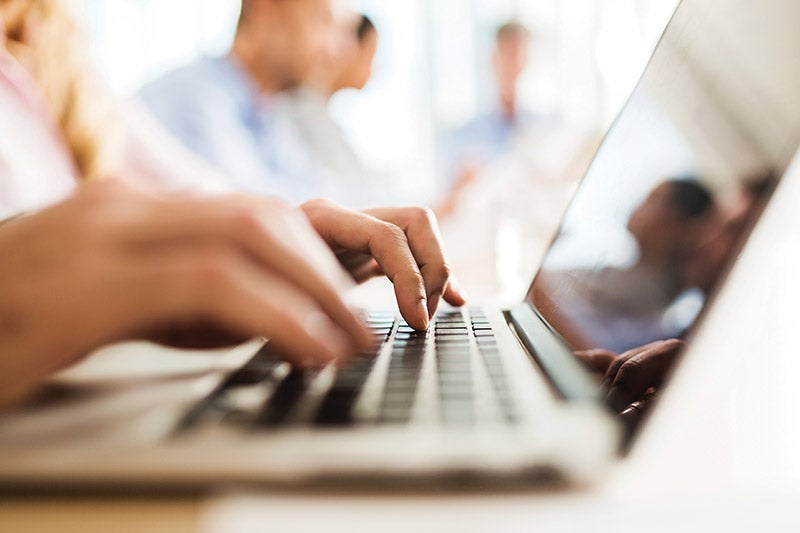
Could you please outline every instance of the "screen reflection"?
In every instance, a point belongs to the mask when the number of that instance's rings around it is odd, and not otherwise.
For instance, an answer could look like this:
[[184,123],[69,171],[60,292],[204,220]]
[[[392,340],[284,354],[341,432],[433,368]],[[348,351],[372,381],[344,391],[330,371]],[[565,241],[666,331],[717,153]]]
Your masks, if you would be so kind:
[[683,344],[678,341],[688,335],[796,149],[800,138],[800,64],[797,60],[800,36],[795,30],[800,20],[800,4],[794,0],[769,0],[765,2],[686,0],[680,5],[635,92],[607,136],[572,203],[527,298],[550,326],[593,368],[606,376],[606,386],[612,389],[620,366],[632,354],[637,357],[656,341],[669,341],[672,355],[659,361],[659,377],[636,385],[637,393],[611,399],[619,409],[659,384]]

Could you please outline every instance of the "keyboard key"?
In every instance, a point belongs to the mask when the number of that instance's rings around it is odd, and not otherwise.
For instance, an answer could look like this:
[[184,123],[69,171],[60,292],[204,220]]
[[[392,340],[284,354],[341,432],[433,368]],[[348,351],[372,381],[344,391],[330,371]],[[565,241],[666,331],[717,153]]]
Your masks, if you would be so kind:
[[315,416],[315,424],[323,426],[338,426],[349,425],[353,423],[352,410],[375,363],[375,359],[356,359],[340,369],[337,374],[333,384],[327,393]]
[[411,409],[402,406],[400,407],[383,407],[378,418],[378,423],[385,425],[405,425],[409,423],[411,419]]
[[352,408],[359,394],[359,389],[350,387],[340,388],[334,387],[328,393],[319,409],[315,418],[315,424],[323,426],[341,426],[353,424],[352,412]]
[[465,381],[461,382],[445,382],[441,384],[439,388],[440,398],[445,399],[461,399],[466,400],[472,398],[473,394],[473,387],[471,381]]
[[265,344],[253,358],[240,369],[229,376],[220,388],[222,390],[234,387],[255,385],[268,379],[272,373],[278,366],[282,364],[282,360],[273,354],[268,344]]
[[[326,391],[313,418],[313,423],[322,427],[346,427],[357,423],[354,408],[382,350],[380,345],[391,342],[386,378],[376,414],[362,414],[380,424],[405,425],[411,421],[420,385],[419,380],[428,353],[432,351],[440,418],[443,424],[453,426],[466,426],[476,423],[475,386],[472,362],[475,342],[503,418],[511,423],[518,419],[501,356],[491,326],[485,314],[476,310],[470,318],[460,311],[439,312],[428,331],[417,331],[393,313],[372,314],[365,319],[370,332],[376,341],[376,347],[364,352],[365,357],[356,359],[337,371],[330,389]],[[309,385],[317,374],[293,370],[277,387],[272,395],[257,411],[256,426],[265,427],[279,426],[291,420],[292,414],[305,397]],[[232,375],[226,383],[230,390],[248,391],[247,387],[258,387],[262,381],[279,379],[278,365],[287,365],[264,350],[242,369]],[[243,424],[252,423],[253,416],[245,417],[225,404],[226,395],[220,392],[206,402],[205,412],[214,419],[241,420]],[[264,397],[271,388],[263,388]]]
[[437,332],[438,331],[450,330],[463,331],[467,331],[467,324],[437,324],[435,328]]
[[453,402],[447,401],[441,403],[441,410],[442,420],[445,425],[458,426],[466,426],[474,424],[475,420],[475,415],[473,407],[470,402]]
[[417,391],[420,374],[424,360],[425,346],[427,333],[413,332],[407,342],[398,344],[396,340],[391,354],[384,392],[378,416],[378,424],[405,424],[410,421],[412,409]]
[[287,418],[293,407],[295,407],[305,392],[310,382],[314,375],[314,373],[297,369],[293,369],[289,375],[282,381],[257,418],[257,425],[264,427],[273,427],[282,424]]
[[437,337],[435,340],[437,346],[454,345],[461,345],[470,346],[470,337],[466,336],[452,336],[444,335],[446,336]]

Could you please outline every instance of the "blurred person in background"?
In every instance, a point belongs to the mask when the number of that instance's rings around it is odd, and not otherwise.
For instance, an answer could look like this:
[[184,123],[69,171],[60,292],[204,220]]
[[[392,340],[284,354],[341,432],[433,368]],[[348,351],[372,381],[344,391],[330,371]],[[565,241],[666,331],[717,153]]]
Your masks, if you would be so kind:
[[337,39],[333,54],[318,63],[303,86],[287,94],[280,107],[279,117],[289,122],[288,128],[293,128],[308,151],[304,155],[322,166],[326,174],[325,197],[333,196],[352,207],[390,201],[383,192],[387,186],[378,182],[379,178],[369,173],[346,138],[343,131],[333,118],[329,107],[331,98],[342,90],[363,90],[370,80],[378,45],[378,32],[371,19],[364,14],[353,14],[348,17],[342,17],[336,28]]
[[[55,372],[79,361],[95,349],[121,340],[146,339],[181,347],[223,346],[255,337],[270,337],[286,359],[295,363],[318,365],[342,358],[369,345],[369,334],[344,301],[343,291],[356,282],[384,273],[393,281],[401,313],[413,327],[424,330],[442,298],[456,306],[465,303],[450,276],[435,221],[427,209],[381,209],[358,213],[325,201],[312,201],[297,209],[281,200],[233,195],[198,195],[174,175],[189,168],[178,163],[175,154],[154,153],[170,137],[141,126],[126,109],[102,105],[111,100],[90,73],[74,26],[59,0],[0,0],[0,294],[0,405],[15,402]],[[185,174],[190,184],[199,187],[204,169],[198,164]],[[108,140],[114,126],[120,126],[121,151]],[[137,172],[156,168],[162,173],[160,182]],[[120,169],[126,181],[107,179]]]
[[93,74],[81,33],[73,22],[65,6],[58,0],[1,0],[0,19],[4,28],[0,49],[0,100],[0,220],[23,211],[35,210],[54,202],[73,192],[80,182],[96,180],[106,176],[135,179],[139,185],[167,190],[224,191],[223,180],[188,152],[144,112],[112,94]]
[[479,117],[455,131],[448,142],[451,154],[448,158],[446,171],[452,178],[450,188],[437,212],[444,217],[454,211],[464,192],[486,166],[508,154],[535,123],[537,116],[520,108],[518,97],[518,85],[521,76],[528,66],[532,33],[527,27],[515,20],[499,27],[496,34],[492,64],[498,99],[496,106],[490,113]]
[[560,118],[557,111],[535,114],[523,108],[518,87],[521,76],[527,67],[532,38],[531,32],[518,22],[510,22],[497,29],[492,52],[494,76],[498,97],[493,110],[451,134],[445,145],[446,167],[442,170],[449,190],[432,206],[440,219],[452,262],[476,295],[499,299],[509,305],[515,301],[533,275],[577,183],[584,173],[599,143],[599,136],[580,125],[568,123]]
[[164,125],[193,152],[226,174],[233,189],[254,194],[276,194],[297,203],[319,196],[324,180],[324,169],[311,158],[305,145],[284,121],[276,120],[283,95],[299,87],[310,78],[319,63],[328,61],[335,42],[336,15],[333,0],[243,0],[240,18],[231,50],[227,56],[203,59],[168,74],[144,87],[140,93],[141,100]]

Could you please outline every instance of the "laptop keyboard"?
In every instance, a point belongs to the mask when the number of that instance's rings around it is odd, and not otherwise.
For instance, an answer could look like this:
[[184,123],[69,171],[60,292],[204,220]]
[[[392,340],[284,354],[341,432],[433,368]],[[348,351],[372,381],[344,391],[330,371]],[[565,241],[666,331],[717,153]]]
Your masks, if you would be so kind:
[[208,397],[186,415],[180,427],[186,429],[211,421],[228,421],[260,431],[295,425],[307,425],[330,428],[360,425],[405,425],[423,421],[451,426],[470,426],[485,420],[503,423],[516,423],[517,416],[494,333],[484,312],[477,308],[469,311],[449,310],[438,313],[428,332],[416,331],[393,313],[374,313],[366,316],[366,322],[378,345],[373,351],[360,354],[339,368],[312,370],[292,368],[274,355],[267,344],[243,367],[231,375]]

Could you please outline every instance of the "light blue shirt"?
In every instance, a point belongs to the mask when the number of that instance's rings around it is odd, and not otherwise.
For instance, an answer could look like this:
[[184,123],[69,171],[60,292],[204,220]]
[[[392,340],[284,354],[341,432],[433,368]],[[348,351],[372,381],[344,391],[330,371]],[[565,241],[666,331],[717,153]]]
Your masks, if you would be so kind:
[[509,117],[498,110],[477,118],[452,132],[449,141],[451,172],[460,172],[464,166],[483,166],[507,154],[514,146],[518,138],[531,128],[538,119],[535,115],[525,112],[519,112],[513,117]]
[[260,94],[250,76],[230,57],[204,58],[190,65],[170,73],[144,87],[139,94],[140,98],[159,121],[191,150],[227,175],[233,188],[245,193],[278,195],[294,202],[301,202],[317,196],[322,177],[285,121],[275,120],[275,110],[280,101],[280,97],[270,99]]

